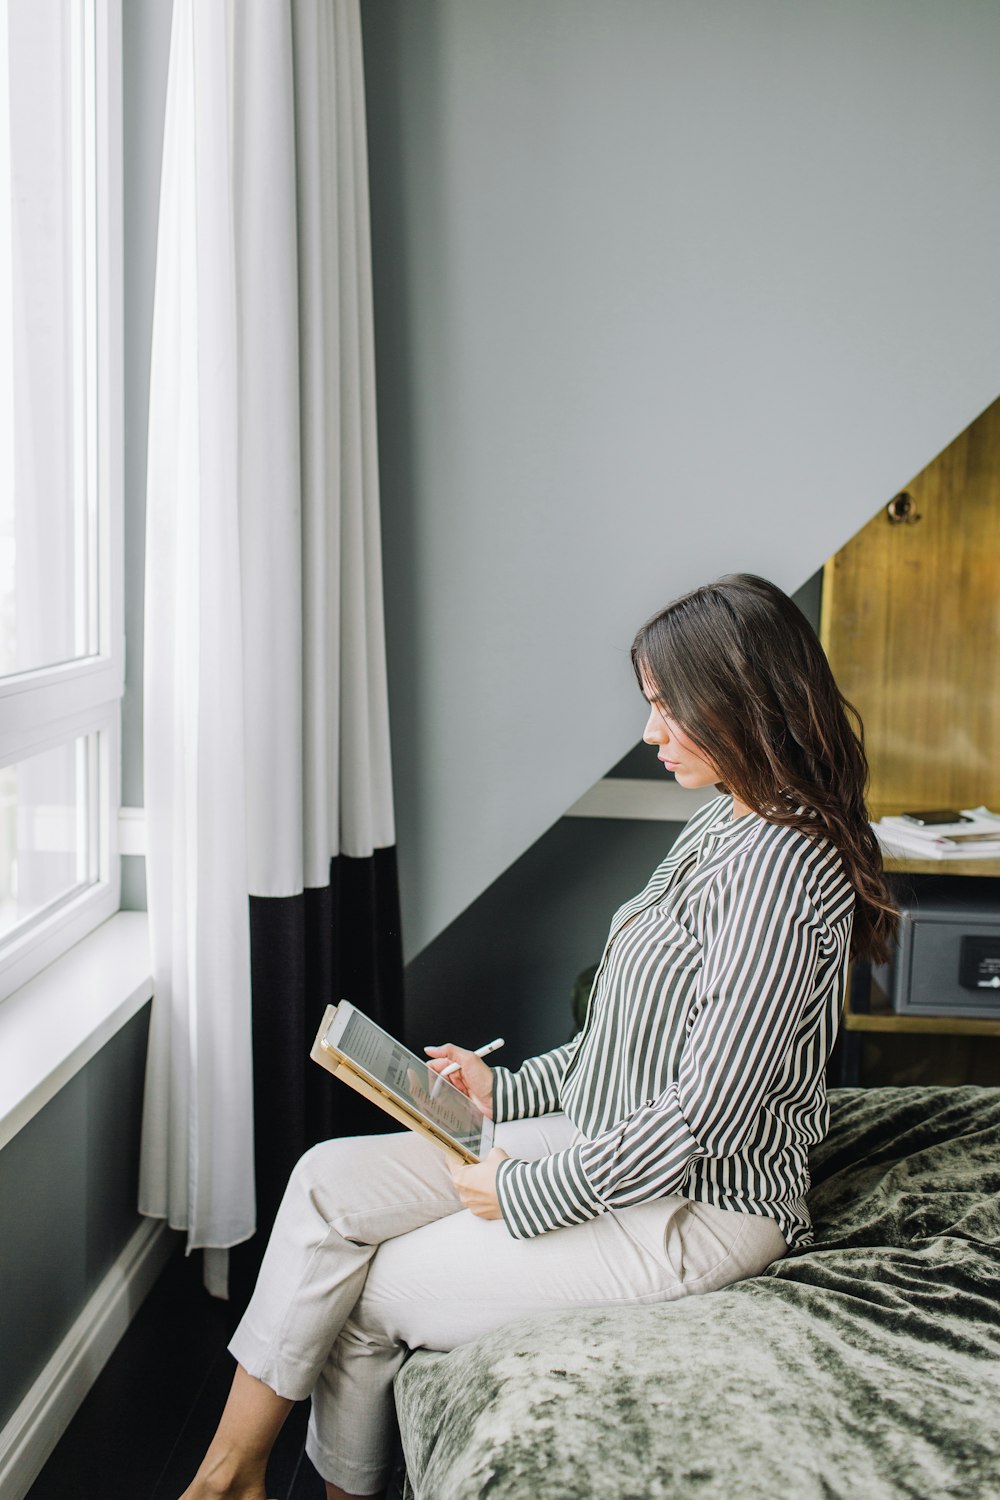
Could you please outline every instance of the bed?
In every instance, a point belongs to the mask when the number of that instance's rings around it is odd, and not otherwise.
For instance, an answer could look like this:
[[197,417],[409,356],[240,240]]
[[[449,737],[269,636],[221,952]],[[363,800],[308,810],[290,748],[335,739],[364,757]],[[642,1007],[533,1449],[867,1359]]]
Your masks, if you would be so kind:
[[754,1278],[720,1292],[661,1307],[556,1315],[517,1323],[448,1354],[415,1352],[398,1375],[395,1390],[405,1462],[407,1500],[508,1500],[619,1497],[640,1500],[997,1500],[1000,1484],[1000,1088],[912,1087],[833,1090],[831,1130],[812,1162],[815,1242]]

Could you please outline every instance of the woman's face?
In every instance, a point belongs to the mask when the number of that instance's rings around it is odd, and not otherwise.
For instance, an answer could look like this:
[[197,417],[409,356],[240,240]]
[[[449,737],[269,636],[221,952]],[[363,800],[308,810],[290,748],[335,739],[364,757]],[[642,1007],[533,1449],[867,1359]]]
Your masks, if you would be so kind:
[[684,733],[680,726],[671,718],[657,698],[656,692],[643,670],[641,674],[644,694],[650,706],[650,715],[643,734],[644,742],[659,747],[658,758],[668,771],[672,772],[680,786],[691,789],[714,785],[722,780],[718,769]]

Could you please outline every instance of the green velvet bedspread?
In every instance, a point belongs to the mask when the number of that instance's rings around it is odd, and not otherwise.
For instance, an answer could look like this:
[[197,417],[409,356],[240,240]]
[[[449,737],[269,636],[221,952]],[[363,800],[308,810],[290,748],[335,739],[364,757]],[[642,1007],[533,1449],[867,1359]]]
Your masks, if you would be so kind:
[[812,1158],[815,1244],[775,1264],[765,1274],[716,1293],[658,1307],[553,1315],[512,1325],[449,1354],[415,1353],[396,1378],[396,1395],[411,1493],[423,1500],[624,1498],[634,1500],[979,1500],[1000,1500],[1000,1089],[921,1088],[833,1091],[831,1132]]

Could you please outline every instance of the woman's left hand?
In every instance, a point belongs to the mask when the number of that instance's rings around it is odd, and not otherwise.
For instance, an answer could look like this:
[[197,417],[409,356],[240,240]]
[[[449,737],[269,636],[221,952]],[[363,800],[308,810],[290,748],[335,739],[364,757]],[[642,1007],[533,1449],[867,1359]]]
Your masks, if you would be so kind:
[[501,1213],[496,1192],[496,1177],[499,1164],[508,1158],[508,1153],[495,1146],[484,1160],[470,1165],[451,1164],[452,1177],[463,1206],[479,1217],[491,1220],[500,1219]]

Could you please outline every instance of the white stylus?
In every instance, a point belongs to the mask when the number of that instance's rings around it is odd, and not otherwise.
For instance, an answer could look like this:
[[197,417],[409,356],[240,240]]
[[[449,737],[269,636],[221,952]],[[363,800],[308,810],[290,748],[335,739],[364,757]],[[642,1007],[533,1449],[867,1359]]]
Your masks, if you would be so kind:
[[[498,1038],[474,1050],[476,1056],[483,1057],[499,1049],[505,1044],[503,1038]],[[461,1068],[460,1062],[452,1062],[438,1073],[438,1078],[444,1078]]]

